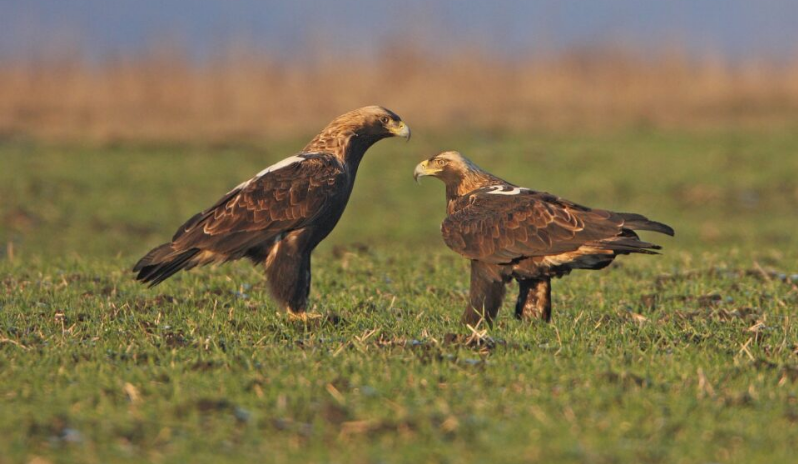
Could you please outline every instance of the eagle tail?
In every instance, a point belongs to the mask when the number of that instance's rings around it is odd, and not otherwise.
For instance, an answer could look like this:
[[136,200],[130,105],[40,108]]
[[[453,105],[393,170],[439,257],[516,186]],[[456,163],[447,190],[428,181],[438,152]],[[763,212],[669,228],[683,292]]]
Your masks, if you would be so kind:
[[662,246],[640,240],[636,233],[626,228],[621,235],[605,240],[598,242],[598,247],[602,249],[612,251],[616,254],[628,254],[632,253],[651,254],[660,254],[655,250],[660,250]]
[[632,213],[618,213],[624,222],[622,227],[633,230],[639,230],[652,231],[672,236],[676,235],[674,229],[666,224],[650,220],[643,215]]
[[193,248],[185,251],[177,251],[172,248],[171,243],[167,243],[159,246],[149,252],[134,266],[133,271],[138,273],[136,280],[149,284],[149,287],[156,286],[182,269],[189,269],[199,264],[193,259],[201,250],[197,248]]

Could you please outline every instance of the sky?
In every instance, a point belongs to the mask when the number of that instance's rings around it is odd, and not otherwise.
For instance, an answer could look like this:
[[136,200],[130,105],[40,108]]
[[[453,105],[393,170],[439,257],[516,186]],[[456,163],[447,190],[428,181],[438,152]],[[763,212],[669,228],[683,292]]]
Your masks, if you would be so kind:
[[0,0],[0,58],[33,56],[39,52],[78,51],[93,60],[150,50],[165,42],[182,48],[198,61],[212,57],[236,43],[279,57],[298,57],[309,51],[334,55],[377,54],[387,42],[411,42],[432,52],[441,53],[467,46],[506,56],[543,53],[607,44],[620,45],[645,51],[676,47],[697,55],[710,53],[732,59],[760,57],[771,59],[793,59],[798,57],[798,0],[392,0],[292,0],[284,1],[258,0]]

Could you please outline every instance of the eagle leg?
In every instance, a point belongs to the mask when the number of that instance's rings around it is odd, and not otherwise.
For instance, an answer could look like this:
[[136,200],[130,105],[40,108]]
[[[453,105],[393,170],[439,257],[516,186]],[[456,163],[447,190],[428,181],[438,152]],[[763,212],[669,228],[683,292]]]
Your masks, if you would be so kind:
[[265,262],[265,272],[271,296],[284,308],[293,314],[304,313],[306,309],[311,285],[311,256],[312,248],[307,246],[304,240],[300,237],[290,235],[277,243],[270,251]]
[[519,280],[519,293],[515,309],[516,318],[524,320],[533,319],[542,319],[549,323],[551,316],[551,280],[548,276],[540,279],[532,280],[527,279],[523,280]]
[[475,326],[485,319],[491,326],[501,306],[505,292],[505,280],[501,275],[498,266],[471,260],[471,277],[469,301],[462,318],[463,323]]

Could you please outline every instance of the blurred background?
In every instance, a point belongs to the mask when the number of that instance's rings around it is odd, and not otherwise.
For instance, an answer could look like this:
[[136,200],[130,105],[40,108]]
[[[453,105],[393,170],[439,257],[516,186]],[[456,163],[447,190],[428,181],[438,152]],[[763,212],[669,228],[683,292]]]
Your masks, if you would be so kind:
[[[289,2],[264,1],[0,0],[0,122],[2,198],[0,240],[13,246],[60,254],[63,250],[120,253],[167,238],[179,222],[261,168],[296,151],[332,117],[356,107],[379,103],[399,113],[415,130],[411,145],[381,144],[359,181],[351,215],[333,240],[415,240],[436,235],[444,200],[440,186],[424,185],[413,190],[405,184],[416,161],[443,149],[461,149],[489,169],[518,183],[607,208],[633,209],[675,222],[686,244],[726,246],[763,239],[793,246],[795,242],[785,230],[798,207],[796,178],[798,99],[798,2],[791,0],[556,1],[509,1],[406,0],[402,2],[297,0]],[[398,216],[420,224],[384,230]],[[88,231],[117,240],[86,242]],[[371,200],[376,193],[388,198],[378,206]],[[374,227],[353,218],[374,217]]]
[[633,0],[573,1],[507,1],[407,0],[400,2],[298,0],[289,2],[250,0],[135,1],[125,0],[3,0],[0,21],[0,131],[4,136],[25,135],[58,139],[240,140],[311,131],[348,108],[374,103],[387,105],[422,127],[551,128],[600,128],[633,124],[671,127],[736,123],[769,124],[795,119],[798,109],[798,3],[791,0],[677,0],[665,2],[641,2]]

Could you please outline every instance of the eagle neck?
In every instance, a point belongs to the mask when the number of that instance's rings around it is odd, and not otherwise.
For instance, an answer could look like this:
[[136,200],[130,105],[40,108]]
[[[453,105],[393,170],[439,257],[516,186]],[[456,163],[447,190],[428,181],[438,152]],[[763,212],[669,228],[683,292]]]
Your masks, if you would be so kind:
[[459,200],[475,190],[493,185],[505,185],[507,182],[484,171],[478,170],[469,170],[463,172],[456,177],[446,182],[447,213],[451,214],[455,211]]
[[339,158],[350,170],[354,174],[357,170],[362,159],[368,149],[380,139],[359,135],[353,131],[345,131],[334,134],[322,132],[305,147],[304,151],[309,152],[316,152],[329,153]]
[[447,214],[453,214],[456,210],[456,206],[457,202],[460,198],[456,184],[447,183],[446,186],[447,212]]
[[353,134],[342,144],[341,152],[338,155],[342,160],[345,163],[349,166],[351,170],[356,171],[366,152],[371,146],[381,139],[376,137]]

